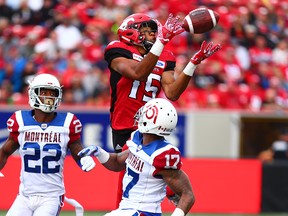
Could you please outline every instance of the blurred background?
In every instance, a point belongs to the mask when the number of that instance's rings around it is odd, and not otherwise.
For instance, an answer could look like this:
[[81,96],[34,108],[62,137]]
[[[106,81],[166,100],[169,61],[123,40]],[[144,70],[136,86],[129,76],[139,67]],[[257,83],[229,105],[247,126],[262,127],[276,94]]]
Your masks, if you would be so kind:
[[[288,212],[288,190],[287,153],[288,129],[288,0],[252,0],[248,1],[234,0],[189,0],[183,1],[169,0],[20,0],[0,0],[0,147],[8,135],[5,122],[16,109],[28,109],[27,81],[38,73],[50,73],[57,76],[63,85],[64,93],[60,110],[70,111],[76,114],[83,124],[83,144],[97,143],[108,151],[112,151],[111,134],[109,126],[109,105],[110,101],[109,72],[103,55],[106,45],[111,41],[117,39],[117,28],[124,18],[133,13],[145,13],[159,20],[164,24],[170,12],[183,18],[192,10],[199,7],[207,7],[220,13],[219,24],[212,30],[204,34],[192,34],[185,32],[175,37],[167,46],[173,51],[177,58],[176,73],[182,70],[195,52],[199,49],[203,40],[213,41],[222,45],[223,49],[199,65],[187,89],[175,104],[179,112],[179,121],[177,131],[170,137],[182,152],[189,175],[200,200],[193,210],[197,212],[240,212],[249,213],[272,212]],[[18,189],[17,181],[13,184],[8,177],[0,185],[0,196],[5,195],[4,188],[12,199],[5,198],[6,202],[0,209],[8,209]],[[87,205],[89,209],[107,210],[112,207],[98,208],[94,202]],[[80,181],[95,181],[95,176],[84,176]],[[74,188],[66,191],[78,194],[72,183],[67,182],[68,187]],[[16,162],[10,162],[10,167],[19,166],[17,157]],[[5,167],[3,171],[7,177],[8,172],[16,172]],[[81,178],[71,169],[72,178]],[[102,196],[111,197],[104,190]],[[11,194],[11,188],[16,190]],[[14,177],[18,178],[19,172]]]

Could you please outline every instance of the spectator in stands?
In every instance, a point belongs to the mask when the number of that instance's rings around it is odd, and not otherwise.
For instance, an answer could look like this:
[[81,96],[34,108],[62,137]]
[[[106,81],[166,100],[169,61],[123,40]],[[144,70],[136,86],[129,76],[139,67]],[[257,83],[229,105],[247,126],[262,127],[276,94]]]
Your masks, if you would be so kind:
[[30,7],[29,9],[28,0],[21,0],[20,3],[20,7],[14,11],[12,19],[13,24],[16,25],[36,25],[38,24],[36,19],[35,18],[35,13]]
[[223,70],[223,75],[225,78],[226,82],[235,81],[233,82],[241,83],[243,79],[244,75],[243,71],[235,55],[235,50],[233,47],[229,47],[222,51],[223,60],[224,60],[222,64]]
[[236,39],[235,41],[231,41],[234,49],[235,60],[236,59],[241,69],[244,73],[248,70],[250,69],[251,64],[251,60],[248,49],[242,45]]
[[68,14],[62,14],[62,17],[61,24],[58,25],[54,30],[57,36],[56,41],[57,41],[57,45],[59,49],[67,53],[72,50],[76,49],[80,44],[82,40],[83,37],[81,31],[76,27],[71,24],[70,17]]
[[221,84],[219,87],[219,103],[221,107],[221,108],[228,109],[234,109],[238,110],[245,109],[248,107],[249,102],[249,98],[247,92],[247,88],[241,88],[243,87],[236,82],[236,81],[231,80],[224,83],[226,84]]
[[[3,59],[5,66],[11,63],[10,52],[15,46],[20,52],[19,57],[24,57],[28,61],[32,59],[41,70],[46,67],[47,58],[55,60],[56,71],[62,76],[63,71],[67,68],[67,60],[72,52],[80,52],[84,57],[77,60],[77,65],[80,61],[81,68],[86,65],[87,60],[101,69],[105,77],[110,75],[106,73],[107,65],[101,53],[108,42],[117,39],[117,30],[122,21],[126,16],[137,12],[145,13],[158,18],[164,23],[169,12],[183,16],[199,5],[204,6],[210,1],[199,1],[189,4],[179,1],[179,5],[175,5],[175,1],[159,1],[157,5],[154,1],[120,1],[110,0],[106,1],[86,0],[77,1],[73,0],[38,0],[0,0],[0,41],[0,45],[4,50]],[[287,1],[250,1],[246,2],[234,1],[212,1],[206,6],[220,13],[221,18],[216,28],[206,34],[195,34],[183,33],[166,45],[166,49],[171,48],[176,55],[190,56],[199,49],[202,41],[209,39],[221,44],[223,48],[233,46],[234,50],[232,56],[236,56],[243,73],[252,73],[260,75],[261,83],[261,88],[265,89],[269,88],[269,80],[274,74],[274,70],[281,70],[283,74],[281,81],[288,92],[288,77],[286,60],[287,56],[287,50],[288,20],[288,12]],[[57,34],[53,31],[57,26],[62,25],[63,15],[68,15],[72,23],[80,31],[80,51],[77,45],[67,51],[58,46],[50,35]],[[255,52],[255,45],[259,35],[265,37],[266,43],[266,54],[260,54],[259,50]],[[259,59],[271,52],[271,59],[266,62],[255,63],[255,55]],[[224,65],[228,62],[216,53],[209,62],[213,60]],[[22,21],[27,22],[26,16],[33,22],[31,26],[21,23],[20,14],[26,15]],[[36,33],[36,40],[31,40],[32,28]],[[19,89],[18,84],[13,81],[12,85],[13,89]],[[113,11],[114,16],[107,16],[105,11]],[[210,95],[209,88],[202,90],[206,95]],[[214,63],[212,71],[219,69]],[[214,88],[218,88],[220,83],[216,82]],[[89,37],[99,33],[99,37]],[[20,8],[23,1],[25,7]],[[41,33],[37,30],[42,27]],[[276,64],[277,69],[271,65]],[[17,22],[20,25],[14,26]],[[17,19],[10,18],[11,16]]]
[[[17,47],[18,46],[20,42],[19,38],[15,37],[13,34],[11,27],[8,25],[9,26],[4,25],[2,31],[1,30],[2,34],[0,40],[0,45],[3,50],[5,57],[10,49],[11,50],[13,47]],[[0,22],[1,24],[1,19]]]
[[251,59],[251,62],[252,66],[256,66],[258,64],[263,62],[270,63],[272,62],[272,49],[268,47],[267,40],[265,36],[260,34],[256,36],[255,41],[255,45],[250,47],[249,51]]
[[[123,14],[128,15],[129,9],[129,5],[127,8],[127,4],[126,6],[117,4],[117,1],[113,0],[103,0],[103,1],[102,5],[97,8],[95,15],[99,18],[105,19],[111,21],[111,22],[115,22],[120,15],[121,14]],[[109,16],[106,15],[109,14]]]
[[9,104],[13,104],[12,96],[13,94],[13,87],[11,82],[7,79],[6,79],[1,83],[0,88],[0,104],[5,104],[3,105]]
[[54,10],[56,3],[56,1],[54,0],[44,0],[42,7],[36,12],[35,16],[39,23],[39,25],[46,27],[46,28],[51,29],[51,28],[53,24],[53,20]]
[[277,160],[288,160],[288,128],[284,127],[280,129],[278,135],[278,139],[273,142],[271,146],[266,150],[261,151],[258,156],[258,158],[264,162],[271,162]]
[[258,74],[252,73],[253,74],[249,73],[251,74],[246,74],[245,81],[247,85],[247,92],[248,96],[249,104],[247,108],[255,112],[259,111],[261,110],[264,99],[265,92],[263,88],[261,88],[260,83],[260,78]]
[[286,39],[283,39],[279,41],[279,42],[276,46],[272,51],[272,62],[276,64],[276,65],[283,66],[287,67],[288,63],[288,44]]
[[10,21],[11,21],[13,13],[13,9],[8,5],[6,4],[6,0],[0,0],[0,18],[5,18]]
[[41,54],[45,55],[44,56],[44,58],[51,59],[57,59],[58,52],[59,50],[57,44],[57,35],[55,31],[50,31],[46,37],[40,40],[35,44],[34,49],[34,53]]
[[[102,77],[106,75],[101,70],[101,69],[95,66],[91,68],[83,75],[82,81],[82,85],[84,89],[85,94],[87,98],[87,102],[93,104],[95,99],[102,93],[102,91],[109,91],[108,89],[106,90],[106,89],[109,84],[110,83],[105,82]],[[108,97],[106,101],[110,101]]]
[[254,25],[248,24],[247,23],[244,27],[245,32],[245,36],[243,40],[242,38],[240,44],[242,45],[248,49],[253,46],[255,45],[255,38],[257,35],[258,34],[257,29]]

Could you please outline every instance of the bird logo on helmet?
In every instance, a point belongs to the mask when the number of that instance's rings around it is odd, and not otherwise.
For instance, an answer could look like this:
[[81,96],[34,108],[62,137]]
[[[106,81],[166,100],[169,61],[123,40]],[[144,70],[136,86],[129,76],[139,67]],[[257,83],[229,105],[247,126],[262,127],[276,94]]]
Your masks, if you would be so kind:
[[147,41],[145,37],[140,33],[140,29],[143,27],[150,27],[152,31],[157,32],[158,27],[156,22],[149,16],[140,13],[136,13],[131,15],[124,19],[124,20],[120,25],[117,32],[120,41],[121,41],[127,44],[134,45],[142,46],[145,50],[149,51],[153,45],[154,44],[149,41]]
[[171,133],[175,128],[177,124],[178,118],[177,112],[175,108],[168,100],[161,98],[154,98],[156,99],[152,99],[139,109],[134,118],[138,126],[139,131],[142,133],[146,133],[155,134],[161,136],[166,136],[171,134]]

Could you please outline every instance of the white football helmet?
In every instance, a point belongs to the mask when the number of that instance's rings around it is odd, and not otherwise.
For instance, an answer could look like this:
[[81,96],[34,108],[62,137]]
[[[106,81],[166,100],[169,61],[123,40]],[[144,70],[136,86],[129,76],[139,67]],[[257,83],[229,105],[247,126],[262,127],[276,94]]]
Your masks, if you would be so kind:
[[[54,111],[60,104],[62,97],[62,89],[58,80],[56,77],[50,74],[40,74],[33,78],[34,79],[30,82],[29,80],[29,86],[28,90],[29,98],[29,103],[32,108],[39,109],[44,112],[49,113]],[[55,97],[49,96],[41,96],[40,94],[40,90],[41,88],[46,89],[50,89],[55,90]],[[41,102],[40,97],[42,97],[42,101]]]
[[168,100],[161,98],[156,98],[149,101],[146,104],[140,108],[134,117],[135,121],[138,125],[138,128],[141,133],[146,133],[155,134],[161,136],[166,136],[171,134],[171,133],[175,128],[177,124],[178,119],[178,115],[175,108]]

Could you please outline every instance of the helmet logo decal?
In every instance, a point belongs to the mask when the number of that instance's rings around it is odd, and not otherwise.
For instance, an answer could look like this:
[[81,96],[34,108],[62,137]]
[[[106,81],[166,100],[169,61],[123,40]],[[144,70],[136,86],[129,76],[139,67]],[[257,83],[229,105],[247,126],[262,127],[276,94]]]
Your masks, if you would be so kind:
[[133,23],[134,19],[133,17],[128,17],[130,18],[125,19],[121,25],[120,24],[119,29],[123,29],[124,30],[128,28],[128,24],[131,20]]
[[154,105],[152,106],[147,107],[146,118],[149,119],[153,119],[153,123],[155,124],[157,120],[158,114],[158,107]]

